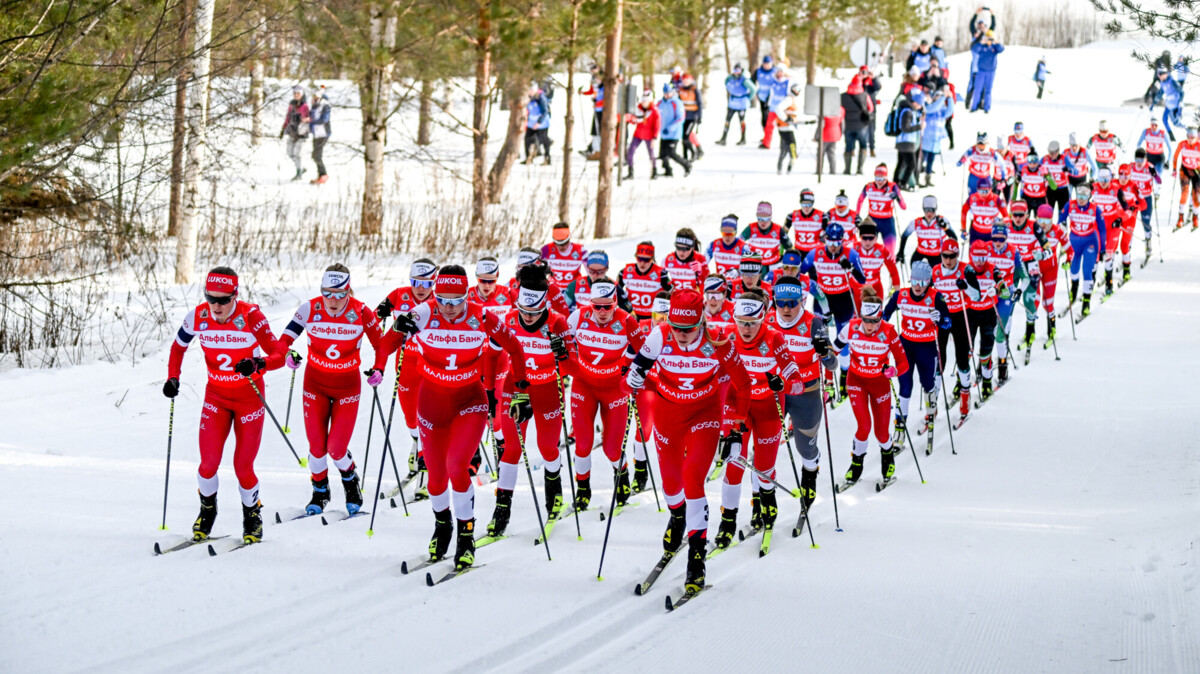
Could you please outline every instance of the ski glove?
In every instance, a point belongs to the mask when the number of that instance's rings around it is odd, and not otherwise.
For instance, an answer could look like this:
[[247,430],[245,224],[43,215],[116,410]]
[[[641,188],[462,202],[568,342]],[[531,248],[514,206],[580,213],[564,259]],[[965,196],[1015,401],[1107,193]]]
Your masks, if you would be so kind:
[[669,291],[670,289],[670,280],[669,275],[665,271],[661,273],[660,279],[660,283],[662,290]]
[[386,298],[380,302],[375,311],[376,315],[381,319],[385,319],[392,313],[394,306],[388,298]]
[[770,389],[775,392],[778,392],[783,390],[785,382],[779,375],[773,372],[769,372],[766,376],[767,383]]
[[551,334],[549,338],[550,346],[556,361],[561,362],[567,360],[569,357],[569,353],[565,343],[560,335],[556,334]]
[[290,350],[285,359],[285,363],[289,369],[295,371],[300,367],[302,360],[301,354],[293,350]]
[[631,390],[635,392],[639,391],[644,387],[645,381],[645,375],[635,367],[630,369],[626,378],[626,382]]
[[368,384],[374,388],[380,385],[383,379],[383,374],[381,370],[377,369],[369,369],[364,372],[368,379],[367,380]]
[[179,382],[177,378],[171,377],[164,383],[163,390],[164,396],[172,399],[176,397],[179,391]]
[[960,278],[956,282],[956,287],[960,290],[966,290],[970,286],[965,279]]
[[255,357],[251,358],[245,358],[238,362],[235,367],[235,371],[244,377],[249,377],[259,372],[266,370],[266,362],[264,358],[260,357]]
[[524,392],[518,392],[513,395],[509,410],[509,414],[517,424],[523,424],[528,421],[533,417],[533,412],[529,394]]
[[738,430],[732,430],[729,434],[721,438],[720,445],[720,457],[723,462],[729,460],[730,456],[734,454],[736,448],[736,454],[741,455],[742,435]]
[[940,325],[941,313],[936,309],[929,309],[929,321],[935,325]]
[[851,262],[848,258],[844,257],[839,260],[839,264],[843,270],[847,271],[851,270],[853,266]]
[[411,313],[404,313],[397,317],[391,329],[397,332],[407,335],[414,335],[418,330],[416,323]]
[[896,368],[892,366],[889,366],[883,369],[883,375],[888,378],[894,378],[897,376],[897,372]]
[[487,400],[489,418],[495,418],[497,401],[494,389],[486,389],[485,392]]
[[827,336],[818,334],[812,337],[812,345],[819,358],[824,359],[830,356],[831,346]]

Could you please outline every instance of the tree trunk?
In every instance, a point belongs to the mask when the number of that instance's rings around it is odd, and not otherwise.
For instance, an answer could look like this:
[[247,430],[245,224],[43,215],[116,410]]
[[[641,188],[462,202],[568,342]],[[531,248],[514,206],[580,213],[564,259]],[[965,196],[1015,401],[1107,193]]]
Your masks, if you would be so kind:
[[611,228],[611,189],[617,126],[619,114],[618,105],[617,81],[623,22],[623,0],[615,0],[615,12],[613,24],[606,40],[604,83],[605,90],[604,105],[601,120],[601,141],[594,238],[598,239],[610,237]]
[[806,83],[810,85],[815,84],[815,79],[820,26],[819,22],[820,14],[820,0],[809,0],[807,19],[809,26],[809,31],[806,44]]
[[700,55],[699,50],[699,30],[694,28],[687,31],[687,48],[686,61],[687,67],[686,72],[692,75],[694,79],[699,79],[700,74],[698,68]]
[[729,42],[729,16],[731,9],[727,7],[723,10],[722,23],[722,38],[724,58],[727,73],[732,72],[732,63],[730,55]]
[[371,21],[370,27],[371,65],[360,93],[363,120],[362,131],[364,150],[364,183],[362,207],[360,219],[360,233],[364,235],[376,235],[382,231],[383,209],[384,157],[394,60],[391,53],[395,46],[398,20],[394,12],[394,3],[389,3],[385,8],[375,4],[370,7]]
[[264,52],[265,44],[265,25],[260,17],[256,16],[254,20],[258,22],[252,33],[252,56],[253,62],[251,70],[250,86],[251,126],[251,147],[260,147],[263,137],[263,112],[265,105],[265,94],[264,89],[265,67],[264,61],[266,57]]
[[486,227],[487,179],[485,174],[487,141],[487,111],[489,92],[491,57],[491,25],[489,13],[491,0],[484,0],[479,6],[477,20],[477,32],[475,40],[476,61],[475,66],[475,89],[473,99],[473,117],[472,208],[471,223],[472,229]]
[[190,83],[187,99],[189,105],[187,149],[188,159],[183,178],[183,190],[177,247],[175,283],[192,283],[195,279],[195,260],[198,237],[197,214],[201,207],[200,180],[206,158],[207,140],[206,134],[208,90],[210,81],[211,39],[213,20],[214,0],[197,0],[193,27],[195,44]]
[[186,113],[186,91],[188,76],[186,72],[181,72],[177,79],[174,106],[174,118],[170,177],[171,181],[167,237],[178,236],[181,214],[185,148],[187,134]]
[[526,105],[528,98],[526,78],[516,76],[511,78],[505,89],[509,105],[509,118],[504,141],[488,174],[488,190],[487,197],[489,205],[500,203],[504,188],[513,166],[519,156],[525,126],[526,112]]
[[742,21],[744,38],[746,42],[748,57],[748,67],[752,73],[760,64],[760,48],[762,35],[763,19],[761,9],[756,9],[750,12],[743,12]]
[[565,97],[566,101],[566,112],[564,122],[563,156],[562,177],[558,207],[558,217],[561,222],[570,222],[571,165],[573,152],[573,129],[575,121],[574,111],[575,89],[574,81],[575,71],[575,48],[578,35],[578,24],[580,9],[583,0],[573,0],[571,28],[568,43],[567,74]]
[[416,143],[420,146],[427,146],[431,144],[431,117],[433,104],[432,97],[433,83],[427,79],[422,79],[420,84],[419,103],[418,130]]
[[778,35],[771,38],[773,57],[776,63],[782,64],[791,67],[786,55],[787,47],[787,39],[786,35]]
[[648,89],[657,96],[659,92],[655,89],[655,58],[653,54],[647,52],[644,57],[641,67],[644,89]]

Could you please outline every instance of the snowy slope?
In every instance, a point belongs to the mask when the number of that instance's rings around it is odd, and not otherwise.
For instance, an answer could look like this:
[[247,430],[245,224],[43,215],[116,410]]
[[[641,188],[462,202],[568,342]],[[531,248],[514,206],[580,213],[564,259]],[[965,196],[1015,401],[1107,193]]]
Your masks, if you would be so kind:
[[[1065,319],[1059,325],[1061,362],[1044,350],[955,436],[956,457],[941,426],[935,454],[921,459],[927,484],[920,485],[910,454],[899,459],[900,483],[877,496],[866,482],[838,497],[841,532],[836,532],[828,479],[845,471],[853,422],[847,405],[831,414],[832,465],[824,442],[814,533],[819,549],[786,534],[799,506],[784,498],[772,554],[760,560],[752,544],[732,549],[708,565],[714,589],[674,615],[663,614],[662,597],[682,581],[680,560],[646,598],[630,591],[657,559],[665,520],[648,495],[614,522],[602,582],[595,579],[604,529],[595,509],[582,516],[583,542],[566,521],[551,541],[552,563],[532,542],[536,525],[525,476],[519,480],[510,539],[480,550],[477,559],[488,567],[436,589],[398,573],[399,561],[423,551],[433,526],[427,503],[413,506],[411,518],[384,507],[368,540],[363,519],[322,527],[318,520],[267,526],[264,545],[211,559],[200,548],[155,559],[151,543],[184,535],[195,513],[196,431],[203,376],[199,355],[188,355],[176,415],[167,534],[159,532],[168,404],[160,394],[166,351],[132,365],[99,363],[57,371],[12,371],[0,374],[0,405],[6,422],[0,452],[9,515],[0,521],[0,670],[17,672],[106,671],[294,671],[312,666],[357,669],[594,671],[633,667],[696,672],[752,662],[769,669],[923,671],[1200,672],[1196,523],[1200,510],[1200,425],[1190,403],[1200,322],[1200,234],[1164,234],[1165,264],[1153,262],[1079,328],[1076,342]],[[688,180],[634,181],[618,210],[630,236],[603,244],[615,260],[627,260],[643,235],[667,250],[675,228],[692,225],[706,241],[726,211],[751,218],[758,199],[772,200],[779,216],[794,206],[800,186],[814,186],[822,206],[841,188],[857,194],[863,177],[775,176],[773,152],[710,145],[719,129],[707,128],[708,154]],[[1118,104],[1144,90],[1141,66],[1127,64],[1126,45],[1102,45],[1053,55],[1054,78],[1052,99],[1037,103],[1021,59],[1041,53],[1010,48],[993,113],[956,116],[956,132],[968,143],[977,128],[1005,134],[1021,119],[1039,148],[1073,130],[1090,135],[1099,118],[1133,141],[1146,115]],[[307,502],[308,479],[268,424],[258,462],[266,515]],[[238,500],[227,456],[216,533],[240,531]],[[295,287],[264,308],[277,331],[309,290]],[[962,173],[948,165],[948,177],[935,176],[944,211],[955,212]],[[288,372],[269,374],[269,403],[283,416]],[[377,280],[356,284],[358,295],[373,303],[390,287]],[[477,516],[486,522],[494,502],[489,488],[477,491]],[[369,408],[364,405],[352,450],[361,458]],[[611,496],[605,470],[596,470],[596,504]],[[299,402],[294,402],[292,439],[303,452]],[[376,431],[367,487],[374,488],[380,448]],[[519,167],[515,180],[530,182],[537,167]],[[872,449],[865,474],[877,475],[879,455]],[[713,482],[708,494],[715,513],[719,489]],[[784,456],[780,479],[794,482]],[[1094,78],[1098,65],[1120,76]]]

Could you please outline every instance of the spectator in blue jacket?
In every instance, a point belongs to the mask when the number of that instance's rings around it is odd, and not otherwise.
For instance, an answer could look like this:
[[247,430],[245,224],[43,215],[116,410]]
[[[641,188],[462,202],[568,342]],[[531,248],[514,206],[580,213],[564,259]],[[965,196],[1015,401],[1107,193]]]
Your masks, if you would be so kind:
[[528,94],[529,99],[526,105],[526,128],[524,140],[524,144],[526,155],[525,164],[531,164],[539,149],[544,156],[544,165],[550,165],[550,148],[551,142],[548,135],[548,131],[550,123],[550,107],[546,96],[540,85],[536,81],[531,83]]
[[691,164],[679,155],[676,149],[682,137],[685,118],[685,110],[683,104],[678,98],[676,90],[669,84],[664,84],[663,89],[663,96],[658,105],[661,124],[659,155],[663,164],[663,177],[673,177],[669,159],[674,161],[683,167],[685,176],[689,175],[691,170]]
[[947,63],[943,40],[941,36],[936,36],[930,49],[932,55],[944,69]]
[[911,90],[905,100],[901,102],[899,122],[900,132],[896,139],[898,158],[893,180],[902,190],[910,191],[917,185],[918,164],[917,154],[921,147],[922,111],[925,100],[923,89],[918,87]]
[[930,66],[932,57],[931,48],[929,42],[923,39],[916,48],[911,51],[906,61],[905,70],[911,70],[914,66],[922,73],[926,72]]
[[1034,79],[1037,84],[1038,90],[1037,98],[1042,100],[1046,78],[1049,73],[1045,62],[1045,58],[1043,55],[1038,62],[1035,71]]
[[975,76],[970,108],[971,113],[981,108],[986,112],[990,111],[993,84],[999,54],[1004,51],[1004,46],[995,40],[994,32],[988,31],[981,40],[972,45],[972,53],[977,56],[977,63],[978,71]]
[[746,135],[745,116],[751,101],[756,95],[756,87],[753,81],[745,76],[741,64],[736,64],[731,73],[725,80],[725,86],[727,93],[727,110],[722,137],[717,141],[717,145],[725,145],[731,120],[735,114],[738,116],[741,130],[741,138],[737,145],[744,145],[746,141]]
[[762,125],[765,131],[768,125],[768,116],[770,111],[768,103],[770,92],[769,84],[773,80],[774,74],[774,65],[770,54],[763,57],[762,64],[754,73],[751,79],[753,83],[757,86],[757,98],[759,103],[762,119]]
[[940,156],[942,141],[947,138],[945,126],[946,121],[953,113],[953,97],[948,86],[932,91],[929,102],[925,105],[924,116],[925,125],[921,133],[921,150],[923,158],[925,179],[924,188],[932,187],[933,162]]
[[309,124],[313,142],[312,157],[317,167],[318,176],[310,182],[314,184],[325,184],[328,180],[328,175],[323,160],[323,149],[329,138],[331,131],[330,119],[331,115],[331,107],[327,97],[325,88],[322,84],[316,93],[310,112]]

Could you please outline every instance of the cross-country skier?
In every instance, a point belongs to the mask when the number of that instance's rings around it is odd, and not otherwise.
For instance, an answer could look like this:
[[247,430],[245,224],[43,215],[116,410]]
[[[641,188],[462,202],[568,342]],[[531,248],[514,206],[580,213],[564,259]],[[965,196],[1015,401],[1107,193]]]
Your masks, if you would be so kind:
[[[1140,195],[1140,188],[1132,179],[1132,165],[1123,163],[1118,169],[1119,179],[1117,183],[1121,200],[1125,207],[1115,220],[1110,221],[1110,229],[1108,246],[1109,252],[1109,262],[1106,275],[1106,284],[1111,289],[1112,269],[1112,259],[1116,254],[1118,247],[1122,255],[1122,284],[1131,279],[1131,247],[1135,224],[1140,214],[1148,209],[1146,202]],[[1146,230],[1147,241],[1151,238],[1148,224]]]
[[704,288],[704,319],[707,327],[723,336],[727,336],[733,332],[734,324],[734,304],[729,298],[729,283],[722,277],[715,274],[705,279]]
[[988,136],[986,132],[978,132],[976,144],[967,149],[959,160],[956,165],[961,166],[966,162],[968,171],[967,188],[968,194],[973,194],[977,191],[979,183],[984,180],[991,181],[1002,159],[996,150],[988,146]]
[[1029,276],[1016,248],[1008,244],[1008,227],[1002,223],[997,223],[993,228],[990,247],[988,251],[988,261],[996,274],[996,328],[995,333],[997,361],[997,386],[1002,386],[1008,379],[1009,336],[1012,325],[1012,317],[1017,299],[1022,297],[1029,284]]
[[669,289],[676,290],[684,288],[699,289],[702,285],[709,272],[705,256],[699,253],[699,242],[693,230],[689,228],[682,228],[676,232],[675,241],[675,250],[667,256],[663,263],[663,267],[669,279]]
[[1059,185],[1051,174],[1051,170],[1047,167],[1042,165],[1040,158],[1036,155],[1030,155],[1023,166],[1018,170],[1018,180],[1013,189],[1013,200],[1019,199],[1025,202],[1029,208],[1034,210],[1043,203],[1047,203],[1047,196],[1049,192],[1057,190]]
[[1075,188],[1089,181],[1091,175],[1098,170],[1096,163],[1086,148],[1078,144],[1076,135],[1073,131],[1069,136],[1069,146],[1063,154],[1075,169],[1068,175],[1068,181],[1071,187]]
[[939,326],[938,338],[939,358],[944,370],[947,366],[947,344],[953,337],[957,372],[954,397],[961,397],[960,413],[965,417],[969,411],[969,390],[971,383],[971,354],[967,327],[966,300],[980,297],[979,281],[976,277],[975,270],[960,260],[960,246],[958,240],[948,237],[942,241],[941,261],[933,270],[933,286],[943,298],[949,311],[950,321],[949,327]]
[[[992,225],[997,221],[1001,221],[1008,216],[1007,208],[1001,195],[993,193],[991,179],[982,179],[978,184],[976,192],[970,195],[962,207],[961,215],[963,228],[968,232],[967,237],[969,244],[978,241],[985,241],[990,238]],[[970,225],[968,230],[968,221]]]
[[1092,203],[1100,208],[1107,230],[1107,239],[1103,259],[1106,272],[1105,296],[1113,294],[1113,258],[1116,253],[1121,233],[1120,222],[1126,212],[1131,206],[1126,203],[1123,192],[1115,182],[1111,180],[1111,171],[1107,168],[1102,168],[1097,171],[1097,178],[1092,187]]
[[[586,274],[578,277],[563,291],[572,310],[586,307],[590,305],[591,297],[591,286],[603,278],[607,277],[609,269],[609,256],[604,250],[595,250],[588,253],[585,262]],[[630,307],[624,294],[618,287],[617,298],[619,307],[628,311]]]
[[910,278],[910,287],[894,290],[883,311],[883,320],[890,320],[894,314],[901,345],[911,367],[899,376],[899,410],[896,418],[897,432],[906,427],[913,387],[914,371],[919,375],[922,389],[927,432],[937,412],[937,390],[939,382],[937,340],[939,326],[950,327],[950,312],[942,296],[932,286],[933,271],[931,266],[924,258],[913,262]]
[[1184,224],[1184,220],[1187,209],[1189,190],[1192,197],[1191,221],[1193,231],[1200,226],[1197,215],[1200,210],[1200,140],[1196,127],[1188,127],[1187,132],[1187,138],[1178,145],[1174,156],[1171,161],[1172,169],[1172,177],[1178,177],[1180,181],[1179,217],[1175,229],[1181,229]]
[[720,224],[721,235],[710,243],[707,249],[706,256],[713,264],[717,274],[731,281],[737,277],[739,264],[743,255],[747,250],[747,242],[738,236],[738,217],[732,213],[723,217]]
[[748,248],[760,255],[763,264],[770,270],[779,262],[782,251],[792,247],[781,226],[772,220],[773,209],[771,203],[766,201],[760,201],[756,208],[756,221],[746,226],[740,234],[741,238],[746,241]]
[[1076,167],[1065,155],[1061,153],[1058,141],[1051,141],[1047,147],[1047,155],[1041,159],[1042,166],[1046,173],[1047,180],[1053,180],[1056,187],[1047,191],[1046,196],[1046,203],[1050,204],[1056,213],[1061,212],[1066,206],[1070,199],[1070,190],[1069,177],[1075,173]]
[[844,190],[840,190],[834,201],[834,207],[826,211],[822,219],[822,230],[826,228],[831,224],[837,224],[842,227],[847,244],[857,241],[857,229],[861,219],[857,211],[849,207],[849,199]]
[[1147,257],[1151,248],[1151,221],[1162,181],[1160,172],[1154,165],[1147,161],[1147,153],[1145,149],[1139,147],[1135,152],[1135,158],[1133,163],[1130,167],[1130,179],[1138,187],[1138,195],[1142,198],[1144,207],[1140,213],[1146,241]]
[[1150,126],[1142,131],[1136,147],[1143,150],[1143,154],[1156,171],[1161,173],[1164,165],[1171,159],[1171,142],[1164,131],[1158,124],[1158,120],[1152,117],[1150,121]]
[[896,256],[896,263],[904,264],[904,253],[908,237],[915,235],[917,239],[917,247],[909,261],[913,265],[919,260],[925,260],[932,267],[940,263],[940,256],[943,240],[947,237],[957,237],[953,229],[943,216],[937,213],[938,203],[936,196],[928,195],[922,198],[923,215],[913,220],[905,229],[901,236],[900,243]]
[[[800,207],[786,216],[781,234],[785,239],[789,230],[794,238],[794,247],[804,256],[821,245],[825,224],[824,220],[825,214],[820,210],[815,208],[815,193],[810,189],[806,188],[800,191]],[[857,220],[854,224],[856,229]]]
[[1061,214],[1058,221],[1066,224],[1070,233],[1070,247],[1072,252],[1070,270],[1071,280],[1068,311],[1071,309],[1080,289],[1080,282],[1082,279],[1082,308],[1081,319],[1087,317],[1091,313],[1090,303],[1094,279],[1094,270],[1098,257],[1105,253],[1107,237],[1107,226],[1100,208],[1091,202],[1092,191],[1090,185],[1078,185],[1075,198]]
[[[809,253],[801,266],[801,273],[810,275],[827,299],[828,311],[823,317],[826,323],[836,320],[837,332],[841,331],[855,315],[855,300],[850,282],[861,284],[867,282],[856,252],[844,246],[844,232],[839,224],[830,224],[826,230],[825,245]],[[843,349],[839,359],[840,373],[838,402],[845,401],[847,393],[846,385],[849,366],[849,348]]]
[[259,395],[266,395],[262,373],[282,366],[286,347],[275,339],[266,318],[257,306],[237,299],[239,287],[238,276],[230,267],[218,266],[209,271],[204,286],[205,301],[187,314],[170,349],[167,380],[162,388],[165,397],[174,398],[178,394],[182,360],[191,342],[198,337],[203,350],[208,374],[199,435],[200,462],[198,472],[200,512],[192,528],[194,541],[209,538],[217,513],[218,469],[227,437],[232,429],[236,440],[233,461],[243,508],[243,540],[250,544],[262,539],[261,505],[254,463],[259,447],[265,415],[264,405]]
[[1089,139],[1087,148],[1094,150],[1094,157],[1098,168],[1115,168],[1117,161],[1117,151],[1124,149],[1121,139],[1109,131],[1106,120],[1100,120],[1098,132]]
[[771,282],[764,280],[765,269],[760,257],[752,251],[747,251],[740,261],[738,278],[734,279],[729,285],[729,292],[732,297],[737,297],[750,290],[757,290],[762,292],[769,309],[771,304],[772,290]]
[[[359,352],[364,335],[375,349],[379,348],[382,328],[376,314],[360,300],[352,296],[349,269],[339,263],[327,268],[323,275],[319,296],[301,304],[281,336],[280,342],[288,349],[304,331],[308,336],[308,349],[302,389],[304,423],[309,446],[309,464],[313,494],[306,510],[310,515],[324,512],[331,499],[327,469],[327,454],[341,475],[348,511],[352,516],[362,507],[362,497],[359,477],[348,446],[354,430],[361,391]],[[302,362],[300,354],[290,350],[284,362],[292,370],[298,369]],[[373,387],[382,383],[382,372],[369,382]]]
[[885,296],[883,281],[883,270],[886,269],[889,277],[889,287],[894,288],[899,285],[900,279],[899,270],[891,254],[881,245],[877,245],[878,232],[874,222],[869,217],[859,227],[860,243],[855,247],[865,278],[865,283],[862,287],[871,287],[875,289],[877,295],[881,297]]
[[645,325],[651,320],[655,296],[667,283],[665,271],[655,261],[655,247],[651,241],[643,241],[638,244],[635,251],[635,262],[627,264],[618,276],[617,286],[628,298],[635,317]]
[[587,257],[587,252],[582,243],[571,242],[571,228],[566,222],[559,222],[552,227],[552,242],[544,245],[541,250],[541,258],[546,261],[552,273],[552,283],[564,291],[580,274],[580,269]]
[[897,232],[894,207],[898,205],[902,210],[907,208],[899,188],[895,183],[888,180],[887,165],[882,163],[876,166],[873,181],[864,186],[857,201],[856,209],[861,213],[864,200],[868,203],[867,217],[875,222],[884,246],[891,256],[895,254]]
[[996,305],[1000,274],[994,269],[989,260],[990,246],[986,240],[978,240],[970,245],[970,266],[974,272],[980,289],[978,297],[967,296],[966,301],[966,318],[969,348],[974,347],[978,360],[978,370],[975,375],[980,377],[980,402],[988,400],[992,394],[993,384],[993,363],[992,356],[995,345],[997,320]]

